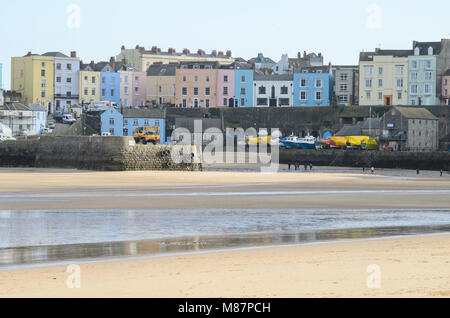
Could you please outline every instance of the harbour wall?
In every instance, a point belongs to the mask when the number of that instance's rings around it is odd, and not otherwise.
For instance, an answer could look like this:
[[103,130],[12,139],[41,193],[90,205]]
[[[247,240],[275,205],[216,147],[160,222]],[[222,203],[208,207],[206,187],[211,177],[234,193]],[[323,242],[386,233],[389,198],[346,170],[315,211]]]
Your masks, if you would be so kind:
[[[172,151],[179,152],[180,148],[175,146],[153,146],[135,145],[132,137],[95,137],[73,136],[58,137],[54,136],[43,136],[32,138],[25,138],[20,140],[0,142],[0,167],[21,167],[54,168],[105,171],[151,170],[188,171],[201,171],[201,163],[177,163],[172,160]],[[189,153],[184,153],[190,158],[196,154],[195,149],[189,149]]]
[[364,168],[369,168],[373,167],[378,168],[434,170],[432,171],[438,171],[442,169],[445,171],[450,171],[450,152],[425,152],[421,153],[409,152],[392,152],[370,151],[342,150],[324,150],[320,151],[308,150],[280,149],[280,163],[285,164],[291,164],[300,163],[300,165],[311,163],[316,166],[356,167]]

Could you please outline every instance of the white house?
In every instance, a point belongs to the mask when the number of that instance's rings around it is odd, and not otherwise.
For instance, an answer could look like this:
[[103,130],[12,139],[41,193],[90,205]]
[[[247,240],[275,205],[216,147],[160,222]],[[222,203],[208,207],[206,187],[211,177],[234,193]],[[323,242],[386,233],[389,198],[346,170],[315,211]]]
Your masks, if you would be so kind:
[[283,54],[285,55],[282,55],[281,60],[272,67],[273,72],[276,74],[282,75],[283,74],[292,74],[293,72],[293,68],[292,70],[291,66],[289,62],[289,59],[287,54]]
[[275,75],[267,75],[255,74],[254,81],[254,107],[291,107],[293,104],[293,74]]
[[33,111],[28,107],[22,104],[18,103],[7,103],[0,107],[0,122],[11,129],[13,136],[28,135],[35,134],[35,115]]

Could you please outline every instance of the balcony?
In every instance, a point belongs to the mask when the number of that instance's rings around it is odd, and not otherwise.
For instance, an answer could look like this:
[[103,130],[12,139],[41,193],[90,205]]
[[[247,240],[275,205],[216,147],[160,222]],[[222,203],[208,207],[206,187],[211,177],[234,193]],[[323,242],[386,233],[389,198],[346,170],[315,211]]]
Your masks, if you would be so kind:
[[79,97],[79,95],[75,95],[59,94],[55,94],[54,97],[56,99],[78,99]]

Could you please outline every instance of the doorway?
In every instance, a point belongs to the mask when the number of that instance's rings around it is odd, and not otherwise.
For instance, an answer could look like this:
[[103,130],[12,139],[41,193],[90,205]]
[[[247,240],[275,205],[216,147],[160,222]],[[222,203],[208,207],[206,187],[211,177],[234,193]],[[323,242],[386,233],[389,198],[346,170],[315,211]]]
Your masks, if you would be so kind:
[[392,95],[387,95],[385,96],[384,97],[384,105],[387,106],[391,106],[392,104]]

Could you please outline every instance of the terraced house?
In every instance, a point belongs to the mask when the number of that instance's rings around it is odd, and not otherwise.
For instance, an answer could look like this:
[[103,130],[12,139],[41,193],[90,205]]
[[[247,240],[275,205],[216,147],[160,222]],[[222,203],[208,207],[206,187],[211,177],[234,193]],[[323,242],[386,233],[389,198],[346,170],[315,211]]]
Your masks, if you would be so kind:
[[254,98],[253,105],[256,107],[288,107],[293,105],[293,75],[289,74],[279,75],[265,75],[256,73],[254,77]]
[[93,102],[100,102],[100,73],[95,71],[95,63],[96,62],[92,61],[88,64],[80,63],[79,80],[79,105],[89,104]]
[[195,62],[191,63],[181,63],[176,72],[176,106],[184,108],[215,108],[217,105],[217,84],[218,64],[214,62]]
[[377,48],[374,52],[364,52],[360,53],[359,73],[360,80],[359,87],[360,96],[359,97],[359,104],[365,106],[376,106],[407,105],[408,101],[408,79],[409,61],[408,57],[413,54],[413,50],[382,50]]
[[147,100],[153,105],[161,105],[165,104],[168,105],[175,106],[176,102],[176,75],[177,65],[171,64],[167,65],[159,64],[153,64],[148,68],[147,73]]
[[23,104],[34,104],[39,103],[45,105],[47,111],[52,112],[54,111],[54,88],[55,74],[54,70],[55,62],[55,57],[29,53],[22,57],[13,57],[11,60],[11,90],[21,94]]
[[146,105],[147,93],[146,94],[147,86],[147,74],[144,72],[140,72],[136,71],[133,67],[129,66],[125,60],[121,62],[115,62],[115,71],[120,74],[120,105],[123,107],[142,107]]
[[310,107],[317,106],[330,106],[333,97],[334,83],[333,73],[331,64],[327,66],[305,67],[295,71],[293,78],[293,106],[297,107],[300,106],[306,106]]

